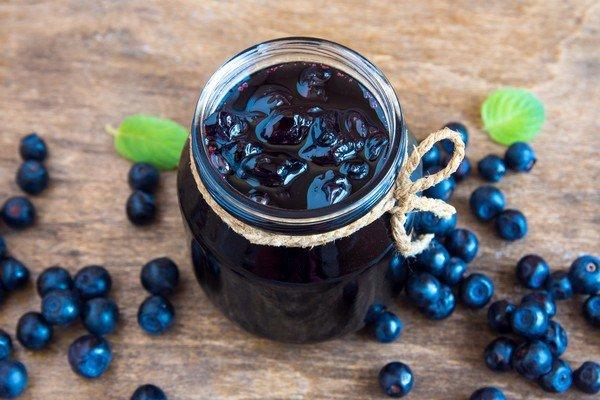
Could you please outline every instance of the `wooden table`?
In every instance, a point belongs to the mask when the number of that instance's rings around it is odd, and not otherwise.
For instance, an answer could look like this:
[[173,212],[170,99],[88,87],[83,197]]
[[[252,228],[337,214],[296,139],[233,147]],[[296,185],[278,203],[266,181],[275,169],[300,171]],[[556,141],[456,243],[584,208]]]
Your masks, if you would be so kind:
[[[46,267],[57,263],[73,271],[89,263],[102,263],[111,271],[124,322],[111,338],[116,359],[103,378],[89,382],[75,376],[68,367],[66,351],[70,342],[84,331],[79,327],[59,331],[49,350],[35,353],[18,348],[16,356],[27,364],[31,379],[24,399],[127,399],[138,385],[150,381],[164,388],[170,399],[379,399],[376,374],[387,361],[400,360],[410,364],[417,377],[410,399],[465,399],[480,385],[497,385],[512,399],[540,399],[548,397],[537,385],[511,373],[498,375],[487,370],[482,361],[483,347],[495,337],[486,327],[485,310],[470,311],[460,306],[451,318],[438,324],[426,320],[403,300],[394,306],[407,327],[400,341],[383,346],[361,333],[318,345],[292,346],[255,338],[231,323],[211,304],[193,280],[176,199],[175,173],[164,173],[159,196],[160,222],[147,229],[135,229],[126,219],[123,206],[130,191],[125,178],[130,164],[117,156],[102,126],[117,123],[126,115],[141,112],[170,117],[188,126],[200,91],[210,74],[229,56],[257,42],[276,37],[299,35],[324,37],[352,47],[379,65],[395,85],[411,128],[419,138],[450,120],[464,121],[472,131],[468,154],[475,162],[490,152],[501,154],[504,149],[491,141],[481,129],[478,107],[490,91],[504,85],[522,86],[536,93],[546,105],[548,121],[534,144],[540,160],[531,174],[510,175],[498,185],[506,192],[510,206],[520,209],[529,217],[530,233],[525,240],[510,244],[495,238],[491,227],[477,222],[467,208],[468,195],[482,182],[474,177],[458,188],[453,201],[460,211],[459,225],[475,230],[481,241],[480,253],[470,268],[490,274],[498,287],[496,296],[517,299],[526,292],[515,284],[514,265],[522,255],[534,251],[547,259],[553,268],[566,268],[579,253],[600,253],[599,125],[600,5],[597,1],[448,2],[444,1],[313,1],[198,1],[0,0],[0,201],[20,193],[13,176],[20,162],[16,146],[21,136],[34,130],[46,137],[50,147],[51,188],[33,200],[41,216],[36,227],[20,233],[0,228],[15,256],[26,262],[35,276]],[[142,334],[136,323],[137,306],[146,297],[138,278],[142,263],[164,254],[177,260],[183,273],[182,291],[173,298],[178,312],[174,330],[158,339]],[[584,322],[579,299],[561,302],[557,318],[570,332],[570,345],[565,357],[575,367],[587,359],[600,360],[600,335]],[[7,300],[0,310],[0,327],[13,333],[20,314],[40,307],[33,286]],[[587,398],[574,390],[561,399]]]

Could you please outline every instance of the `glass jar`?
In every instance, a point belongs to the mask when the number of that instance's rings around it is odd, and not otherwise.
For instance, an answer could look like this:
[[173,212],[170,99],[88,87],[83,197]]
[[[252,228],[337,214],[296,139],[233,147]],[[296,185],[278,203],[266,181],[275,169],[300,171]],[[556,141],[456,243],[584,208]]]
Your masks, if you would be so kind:
[[[288,248],[253,244],[227,226],[206,203],[199,191],[191,170],[191,162],[195,166],[203,183],[218,204],[229,213],[245,223],[270,231],[298,235],[318,233],[339,228],[365,215],[392,187],[398,169],[415,142],[404,122],[398,100],[392,87],[381,71],[361,55],[339,44],[312,38],[286,38],[261,43],[236,55],[219,68],[207,83],[200,96],[193,121],[191,138],[183,151],[178,178],[178,194],[183,218],[189,233],[193,266],[198,281],[210,299],[228,316],[250,332],[272,339],[289,342],[310,342],[326,340],[363,328],[366,314],[372,305],[389,303],[401,288],[403,281],[403,258],[396,252],[390,228],[389,216],[385,215],[351,235],[333,242],[311,248]],[[390,140],[385,160],[377,179],[373,180],[344,201],[322,208],[310,210],[283,210],[253,202],[227,184],[209,163],[201,141],[205,118],[216,110],[226,94],[254,72],[279,64],[298,61],[325,64],[337,69],[355,79],[369,91],[381,107],[382,118],[388,131]]]

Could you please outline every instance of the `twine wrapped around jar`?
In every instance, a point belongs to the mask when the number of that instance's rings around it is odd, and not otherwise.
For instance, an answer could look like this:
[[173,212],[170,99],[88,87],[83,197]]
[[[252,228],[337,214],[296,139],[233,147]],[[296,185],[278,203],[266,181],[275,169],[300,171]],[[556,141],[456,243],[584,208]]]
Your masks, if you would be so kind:
[[[396,246],[399,252],[406,257],[415,255],[427,248],[434,235],[430,234],[420,235],[413,238],[405,229],[407,214],[413,211],[429,211],[441,218],[448,218],[456,212],[455,208],[442,200],[423,197],[418,194],[451,176],[458,168],[465,155],[465,147],[459,134],[447,128],[431,134],[415,147],[405,160],[397,175],[394,186],[370,211],[360,218],[344,226],[331,231],[306,235],[291,235],[268,231],[245,223],[230,214],[216,202],[201,180],[190,146],[191,170],[199,191],[205,201],[220,218],[235,232],[254,244],[259,245],[308,248],[325,244],[350,235],[373,222],[389,211],[391,215],[391,227]],[[437,143],[446,139],[451,140],[454,145],[454,151],[447,165],[437,173],[425,176],[413,182],[411,176],[419,165],[423,155]]]

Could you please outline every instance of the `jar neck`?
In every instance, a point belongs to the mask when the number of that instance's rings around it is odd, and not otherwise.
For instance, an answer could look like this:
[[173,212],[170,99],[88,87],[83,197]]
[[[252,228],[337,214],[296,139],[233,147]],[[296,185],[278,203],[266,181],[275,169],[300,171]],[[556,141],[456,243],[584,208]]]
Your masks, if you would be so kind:
[[[343,226],[363,216],[391,190],[399,167],[406,153],[408,133],[403,120],[400,106],[393,88],[383,73],[363,56],[341,45],[324,40],[309,38],[285,38],[262,43],[243,51],[223,64],[208,81],[200,96],[193,120],[191,141],[193,160],[203,182],[217,203],[232,215],[246,223],[270,231],[295,234],[326,232]],[[204,135],[204,120],[217,109],[228,92],[251,74],[274,65],[298,61],[324,64],[342,71],[355,79],[371,93],[383,112],[381,118],[390,136],[390,141],[383,166],[379,174],[366,185],[343,201],[326,207],[308,210],[287,210],[267,206],[254,202],[231,187],[209,163],[201,139]]]

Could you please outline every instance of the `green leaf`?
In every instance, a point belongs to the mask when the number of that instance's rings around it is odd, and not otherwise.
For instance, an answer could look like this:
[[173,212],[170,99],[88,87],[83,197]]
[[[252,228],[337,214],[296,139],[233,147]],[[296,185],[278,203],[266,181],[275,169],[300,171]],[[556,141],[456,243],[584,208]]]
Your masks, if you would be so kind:
[[188,132],[184,127],[169,119],[162,119],[146,115],[132,115],[124,119],[117,130],[107,124],[105,130],[114,137],[114,142],[117,152],[123,157],[135,162],[146,162],[162,170],[170,170],[177,167],[183,148],[188,137]]
[[492,139],[502,144],[507,145],[520,141],[526,142],[530,141],[537,135],[545,121],[545,113],[543,105],[540,100],[531,93],[523,89],[507,87],[499,89],[491,93],[481,106],[481,115],[485,129],[490,135]]

